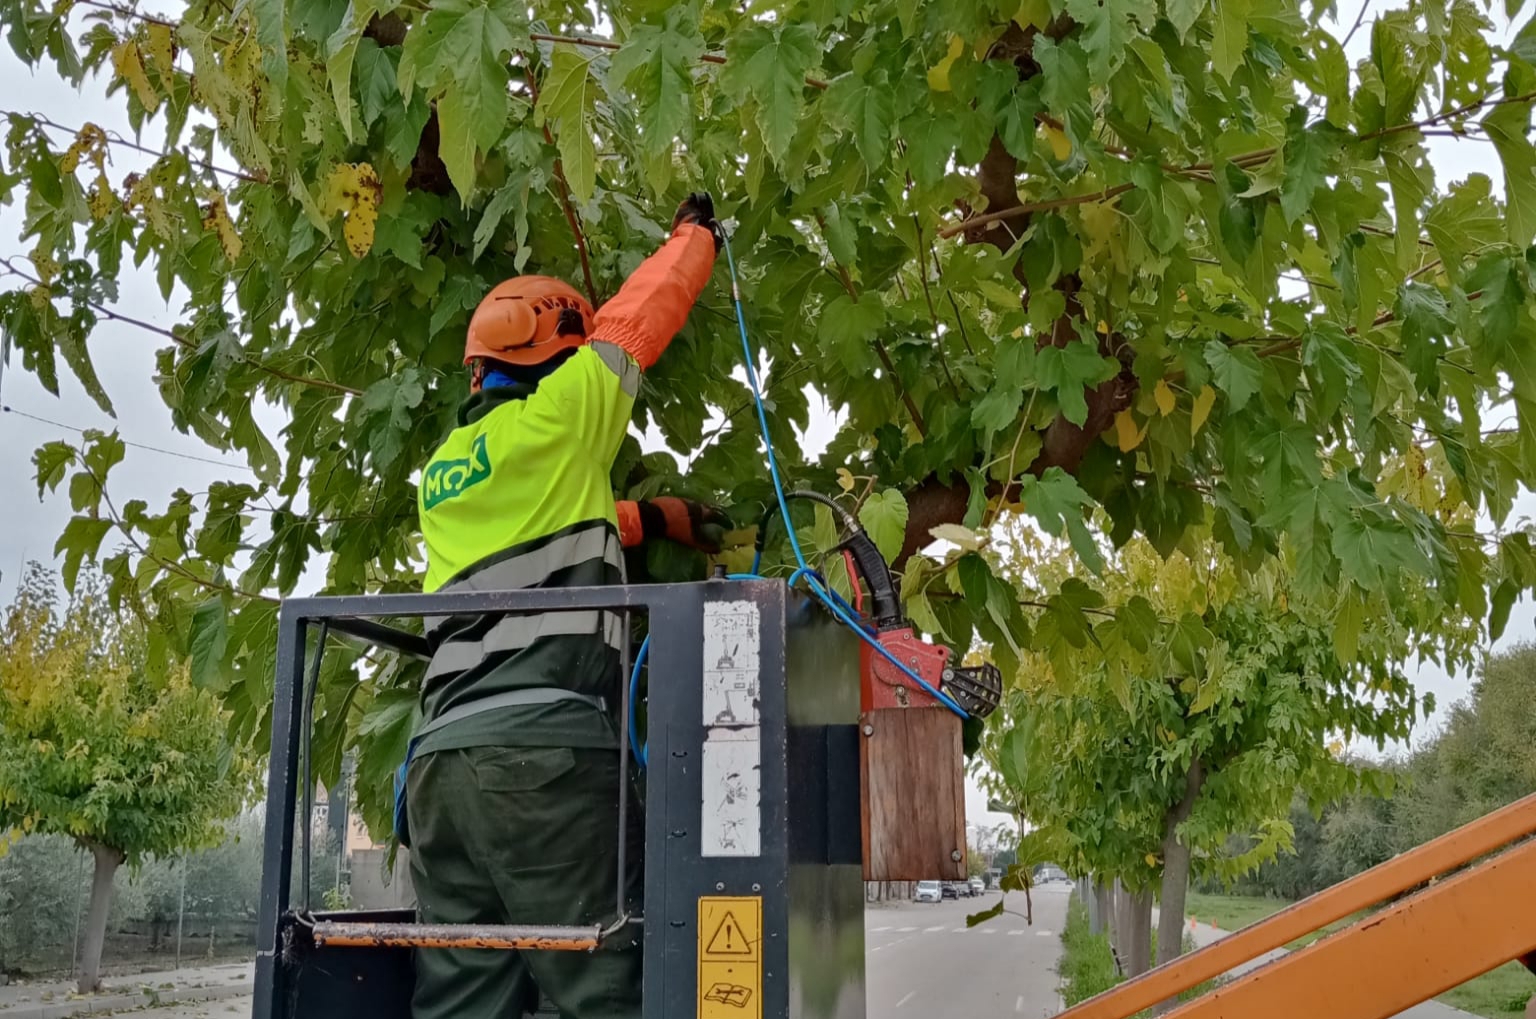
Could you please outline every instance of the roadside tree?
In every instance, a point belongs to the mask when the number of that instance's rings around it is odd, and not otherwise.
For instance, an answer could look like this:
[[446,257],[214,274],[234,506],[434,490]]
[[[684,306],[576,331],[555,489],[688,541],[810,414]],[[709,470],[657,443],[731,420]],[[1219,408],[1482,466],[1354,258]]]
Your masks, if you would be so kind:
[[115,872],[125,862],[135,866],[148,855],[166,856],[219,843],[224,831],[221,821],[239,811],[251,793],[253,772],[243,751],[226,740],[227,716],[212,693],[194,688],[183,669],[173,669],[156,679],[145,667],[143,624],[112,613],[101,581],[92,572],[82,575],[68,604],[57,602],[55,577],[34,565],[27,573],[0,629],[0,832],[5,840],[32,833],[66,835],[92,854],[94,869],[77,982],[82,993],[96,989]]
[[[1526,254],[1536,233],[1536,150],[1528,134],[1536,83],[1536,28],[1506,44],[1484,3],[1413,0],[1350,27],[1322,0],[945,0],[788,0],[765,9],[709,0],[605,3],[601,25],[585,2],[193,0],[173,19],[114,1],[0,0],[12,52],[82,87],[104,75],[138,141],[69,118],[7,112],[0,197],[26,209],[0,317],[16,361],[51,389],[66,369],[107,409],[89,343],[106,322],[161,345],[156,380],[177,428],[245,456],[254,474],[151,507],[110,497],[121,448],[104,436],[38,450],[41,488],[69,485],[75,515],[61,527],[66,574],[99,557],[116,598],[150,605],[198,684],[219,691],[243,734],[266,722],[275,607],[318,558],[329,592],[413,589],[420,573],[413,474],[455,418],[465,321],[490,284],[521,271],[562,275],[600,301],[655,245],[678,197],[707,186],[732,221],[749,330],[764,362],[774,431],[790,483],[834,491],[839,471],[877,480],[864,514],[900,565],[939,533],[965,538],[1001,510],[1022,510],[1098,568],[1087,512],[1099,509],[1116,545],[1140,534],[1163,556],[1204,528],[1247,570],[1285,559],[1294,596],[1346,621],[1402,616],[1405,581],[1423,578],[1444,614],[1479,617],[1496,633],[1536,572],[1529,535],[1509,529],[1488,539],[1409,498],[1390,476],[1418,458],[1448,465],[1444,500],[1505,525],[1520,483],[1536,475],[1536,272]],[[664,438],[665,452],[627,443],[613,474],[621,495],[672,491],[722,500],[746,520],[766,505],[769,489],[722,280],[641,387],[634,420]],[[343,668],[323,677],[322,744],[359,747],[359,804],[377,832],[386,829],[388,776],[409,732],[415,673],[358,679]],[[990,594],[1002,581],[982,563],[962,599],[923,617],[931,632],[1034,651],[1091,620],[1069,597],[1043,632]],[[123,315],[118,294],[128,266],[143,264],[174,308],[165,327]],[[1504,173],[1449,179],[1430,160],[1434,145],[1473,145]],[[819,395],[839,411],[836,435],[816,454],[797,441]],[[266,434],[251,411],[265,401],[289,415],[279,434]],[[1352,64],[1344,44],[1359,32],[1370,43]]]

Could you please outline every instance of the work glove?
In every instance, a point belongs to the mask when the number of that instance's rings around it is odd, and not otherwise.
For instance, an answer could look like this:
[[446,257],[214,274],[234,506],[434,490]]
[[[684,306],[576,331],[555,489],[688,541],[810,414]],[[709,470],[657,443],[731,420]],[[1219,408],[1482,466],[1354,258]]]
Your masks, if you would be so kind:
[[724,230],[716,218],[711,196],[707,193],[697,192],[690,194],[679,206],[672,225],[674,231],[680,226],[686,224],[700,225],[709,229],[714,239],[717,255],[724,244]]
[[716,507],[692,500],[665,496],[651,500],[621,501],[617,505],[621,543],[624,547],[633,547],[647,540],[663,539],[710,554],[719,553],[725,535],[734,526],[725,513]]

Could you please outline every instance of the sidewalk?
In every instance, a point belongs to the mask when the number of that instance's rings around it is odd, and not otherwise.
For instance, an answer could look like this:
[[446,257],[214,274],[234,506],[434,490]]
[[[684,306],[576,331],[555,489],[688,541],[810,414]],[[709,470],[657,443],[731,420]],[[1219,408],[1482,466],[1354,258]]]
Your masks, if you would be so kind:
[[[1398,1014],[1394,1019],[1480,1019],[1471,1014],[1431,999]],[[1228,935],[1228,931],[1203,923],[1189,923],[1185,929],[1193,937],[1197,947],[1203,947]],[[1235,968],[1225,975],[1225,979],[1232,979],[1287,954],[1287,950],[1281,948]],[[1156,923],[1156,910],[1154,909],[1154,927]]]
[[0,986],[0,1019],[66,1019],[71,1016],[107,1012],[180,1002],[210,1001],[250,994],[253,986],[253,962],[235,962],[216,965],[102,978],[102,991],[88,996],[75,995],[75,981],[46,981]]

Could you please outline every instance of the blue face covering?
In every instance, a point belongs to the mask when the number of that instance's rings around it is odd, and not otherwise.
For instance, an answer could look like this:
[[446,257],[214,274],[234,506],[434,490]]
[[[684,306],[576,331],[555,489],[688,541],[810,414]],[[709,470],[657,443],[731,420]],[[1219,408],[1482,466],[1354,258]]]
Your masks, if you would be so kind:
[[497,369],[486,369],[481,382],[482,389],[502,387],[513,387],[517,381],[512,376]]
[[481,382],[482,389],[515,387],[516,386],[535,386],[562,365],[575,353],[574,348],[561,352],[536,365],[519,366],[487,364]]

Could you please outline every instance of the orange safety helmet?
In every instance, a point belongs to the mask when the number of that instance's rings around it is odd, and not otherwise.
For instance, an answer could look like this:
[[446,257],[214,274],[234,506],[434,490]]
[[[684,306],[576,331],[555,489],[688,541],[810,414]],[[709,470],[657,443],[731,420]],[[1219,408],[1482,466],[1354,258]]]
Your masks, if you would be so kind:
[[[513,365],[537,365],[557,354],[584,345],[593,328],[593,308],[581,294],[564,281],[546,276],[530,275],[516,277],[498,284],[478,305],[468,327],[464,359],[467,366],[481,357]],[[568,311],[580,316],[580,331],[576,330]]]

